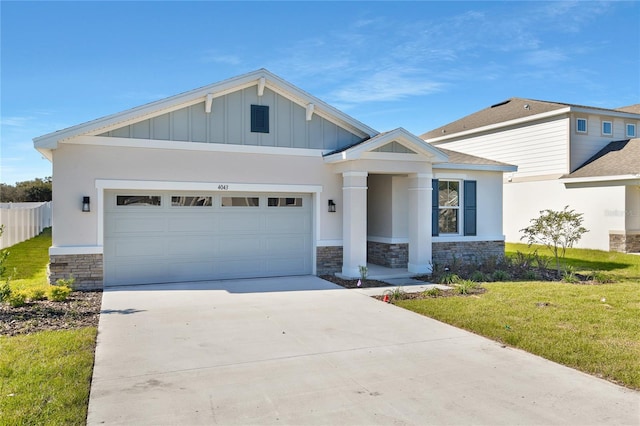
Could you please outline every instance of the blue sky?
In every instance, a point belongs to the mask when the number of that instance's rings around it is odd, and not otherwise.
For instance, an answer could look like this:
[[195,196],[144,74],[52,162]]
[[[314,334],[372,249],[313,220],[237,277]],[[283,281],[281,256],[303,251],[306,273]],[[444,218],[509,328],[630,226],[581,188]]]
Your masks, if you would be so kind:
[[418,135],[512,96],[611,108],[640,103],[640,2],[563,1],[559,2],[265,2],[0,2],[1,25],[1,123],[0,182],[11,183],[51,175],[51,166],[33,147],[32,138],[264,67],[379,131],[402,127]]

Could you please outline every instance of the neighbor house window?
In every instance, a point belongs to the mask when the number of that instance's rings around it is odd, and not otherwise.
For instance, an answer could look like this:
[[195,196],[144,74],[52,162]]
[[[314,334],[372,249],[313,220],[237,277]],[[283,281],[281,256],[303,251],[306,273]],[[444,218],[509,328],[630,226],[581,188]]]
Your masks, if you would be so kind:
[[222,207],[259,207],[259,197],[222,197]]
[[171,196],[171,205],[175,207],[191,207],[212,206],[212,197],[208,196]]
[[608,136],[612,135],[612,122],[608,121],[603,121],[602,124],[602,134]]
[[578,118],[577,120],[576,118],[576,132],[581,133],[587,133],[587,119],[582,118]]
[[269,106],[251,105],[251,132],[269,133]]
[[116,195],[116,206],[161,206],[161,196],[137,195],[133,196],[131,195]]
[[626,124],[626,137],[633,138],[637,137],[636,136],[636,128],[635,124]]

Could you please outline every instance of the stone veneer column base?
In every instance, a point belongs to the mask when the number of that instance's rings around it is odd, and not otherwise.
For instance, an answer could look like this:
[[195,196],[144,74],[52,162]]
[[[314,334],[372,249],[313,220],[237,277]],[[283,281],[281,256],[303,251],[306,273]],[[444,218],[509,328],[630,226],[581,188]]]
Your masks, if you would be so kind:
[[332,275],[341,271],[343,262],[343,246],[320,246],[316,248],[317,253],[316,258],[316,273],[318,276],[323,275]]
[[434,264],[445,265],[453,260],[454,257],[465,262],[475,262],[492,257],[502,257],[505,253],[505,245],[504,241],[471,241],[467,242],[433,242],[432,260]]
[[627,253],[640,253],[640,231],[629,231],[625,232],[609,232],[609,250],[612,251]]
[[368,241],[367,244],[367,260],[371,263],[389,268],[407,268],[408,264],[408,243],[401,243],[393,244]]
[[51,255],[49,267],[49,282],[54,285],[57,279],[68,279],[71,275],[75,278],[75,282],[73,286],[74,290],[103,290],[103,254],[75,254],[73,255]]

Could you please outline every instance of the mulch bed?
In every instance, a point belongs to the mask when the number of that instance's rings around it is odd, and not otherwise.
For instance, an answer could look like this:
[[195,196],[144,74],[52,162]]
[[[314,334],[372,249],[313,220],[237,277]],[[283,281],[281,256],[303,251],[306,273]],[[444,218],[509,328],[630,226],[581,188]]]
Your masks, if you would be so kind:
[[373,280],[366,280],[362,281],[360,286],[357,285],[359,280],[357,279],[351,280],[347,280],[339,278],[333,275],[323,275],[319,277],[321,278],[346,288],[363,288],[384,287],[388,287],[391,285],[384,282]]
[[71,293],[66,301],[62,302],[40,301],[32,301],[21,307],[14,308],[6,304],[0,304],[0,336],[12,336],[52,330],[66,330],[98,325],[99,316],[101,308],[102,292],[83,292],[77,291]]

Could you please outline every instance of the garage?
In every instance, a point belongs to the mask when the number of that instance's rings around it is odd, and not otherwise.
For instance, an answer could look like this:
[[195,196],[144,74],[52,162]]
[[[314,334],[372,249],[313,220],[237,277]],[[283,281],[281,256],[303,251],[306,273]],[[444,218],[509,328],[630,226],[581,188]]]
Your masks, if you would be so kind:
[[255,193],[109,190],[104,195],[104,286],[282,276],[312,274],[312,197],[308,194]]

